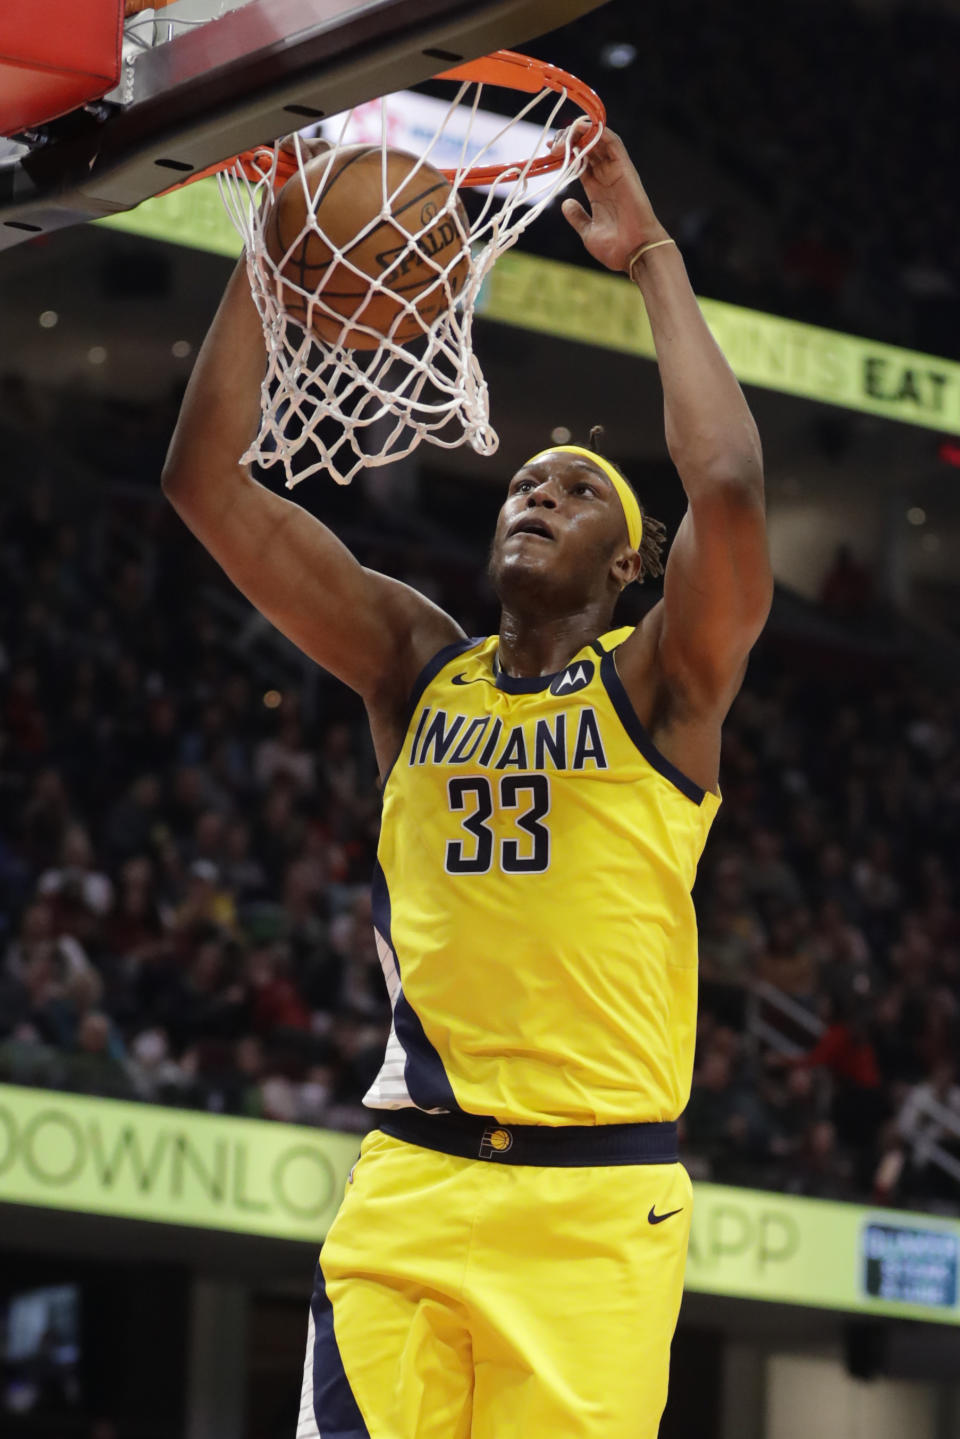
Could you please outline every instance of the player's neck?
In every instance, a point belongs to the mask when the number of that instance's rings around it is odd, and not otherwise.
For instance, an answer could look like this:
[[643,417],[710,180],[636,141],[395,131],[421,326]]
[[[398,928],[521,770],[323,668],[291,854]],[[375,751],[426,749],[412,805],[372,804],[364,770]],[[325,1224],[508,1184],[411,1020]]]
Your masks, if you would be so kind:
[[584,611],[558,617],[545,618],[522,615],[506,607],[502,610],[499,631],[498,661],[503,672],[512,677],[531,677],[557,673],[584,647],[609,628],[610,621],[604,607],[596,606]]

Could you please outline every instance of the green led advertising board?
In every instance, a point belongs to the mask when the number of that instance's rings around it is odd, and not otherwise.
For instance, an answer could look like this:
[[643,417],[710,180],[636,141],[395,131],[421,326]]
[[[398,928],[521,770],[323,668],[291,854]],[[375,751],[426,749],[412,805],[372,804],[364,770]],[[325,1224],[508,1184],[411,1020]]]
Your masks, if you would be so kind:
[[960,1221],[938,1217],[703,1183],[696,1186],[692,1233],[685,1285],[691,1291],[848,1311],[960,1324],[957,1277],[960,1252]]
[[[0,1085],[0,1205],[5,1203],[318,1243],[332,1220],[360,1145],[358,1137],[316,1129]],[[959,1324],[960,1221],[703,1183],[695,1185],[693,1224],[686,1278],[687,1290],[725,1296]]]
[[[950,361],[703,297],[699,305],[738,379],[750,385],[960,436],[960,362]],[[551,261],[513,249],[501,256],[483,289],[476,312],[484,319],[638,357],[654,357],[651,332],[640,292],[623,278],[600,269]],[[221,203],[216,180],[206,179],[146,202],[135,209],[96,223],[134,234],[235,257],[241,242]]]
[[0,1085],[0,1201],[87,1213],[296,1240],[320,1241],[340,1203],[346,1178],[359,1150],[359,1137],[310,1128]]

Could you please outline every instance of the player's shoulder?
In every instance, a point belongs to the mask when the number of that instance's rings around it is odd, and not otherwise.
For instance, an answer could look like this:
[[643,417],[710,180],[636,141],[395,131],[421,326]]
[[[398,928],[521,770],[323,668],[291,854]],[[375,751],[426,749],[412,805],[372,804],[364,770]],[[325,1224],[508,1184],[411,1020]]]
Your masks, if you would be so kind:
[[652,718],[656,715],[664,724],[668,721],[699,725],[712,734],[717,729],[742,681],[742,671],[729,694],[718,696],[704,693],[687,672],[680,672],[665,663],[664,639],[668,616],[664,600],[659,599],[616,650],[616,665],[621,680],[635,707]]
[[637,672],[645,671],[655,665],[663,627],[664,607],[662,598],[634,624],[620,626],[601,634],[595,642],[595,648],[606,654],[615,654],[618,669],[625,665]]
[[461,635],[440,647],[427,661],[419,678],[421,687],[435,680],[447,684],[458,682],[458,676],[465,673],[473,677],[480,675],[493,676],[498,642],[498,636],[470,636]]
[[494,665],[498,639],[494,636],[468,637],[461,631],[456,637],[445,637],[446,642],[435,648],[426,656],[409,689],[407,697],[407,710],[410,715],[428,690],[433,699],[454,687],[459,688],[482,679],[495,685]]
[[368,570],[367,575],[378,588],[378,598],[384,623],[393,637],[393,661],[383,679],[383,689],[396,689],[404,699],[421,672],[440,651],[461,644],[466,638],[463,629],[442,607],[412,586],[387,575]]

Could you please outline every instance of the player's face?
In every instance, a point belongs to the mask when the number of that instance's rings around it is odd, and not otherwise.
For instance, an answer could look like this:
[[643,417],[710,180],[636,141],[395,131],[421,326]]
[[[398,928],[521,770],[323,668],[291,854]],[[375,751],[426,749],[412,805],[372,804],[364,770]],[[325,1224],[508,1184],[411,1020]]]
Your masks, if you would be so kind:
[[490,575],[502,600],[515,586],[527,591],[536,586],[544,595],[562,593],[574,600],[581,594],[585,602],[610,588],[614,592],[621,587],[613,568],[617,557],[630,552],[623,510],[615,490],[603,472],[583,457],[550,451],[535,462],[520,469],[511,480],[505,502],[500,511],[491,550]]

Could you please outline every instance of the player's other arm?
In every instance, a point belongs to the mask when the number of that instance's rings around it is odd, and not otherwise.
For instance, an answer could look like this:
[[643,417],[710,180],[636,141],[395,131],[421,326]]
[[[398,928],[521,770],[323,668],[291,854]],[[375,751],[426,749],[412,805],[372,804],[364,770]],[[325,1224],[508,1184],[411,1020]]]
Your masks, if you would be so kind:
[[332,532],[301,507],[258,484],[237,461],[256,432],[265,355],[261,326],[241,262],[232,276],[194,368],[164,468],[163,490],[181,517],[247,598],[281,631],[313,659],[378,707],[404,703],[419,671],[437,649],[461,637],[462,631],[444,612],[409,587],[363,567]]
[[[738,384],[704,320],[676,245],[664,243],[648,250],[633,267],[650,320],[663,387],[667,446],[686,492],[688,507],[668,556],[658,644],[659,665],[667,681],[681,690],[698,710],[726,708],[740,684],[749,651],[764,626],[773,594],[766,531],[761,447],[757,428]],[[628,259],[639,247],[667,239],[620,138],[606,130],[591,155],[583,183],[593,214],[568,199],[563,210],[592,254],[613,269],[625,270]]]

